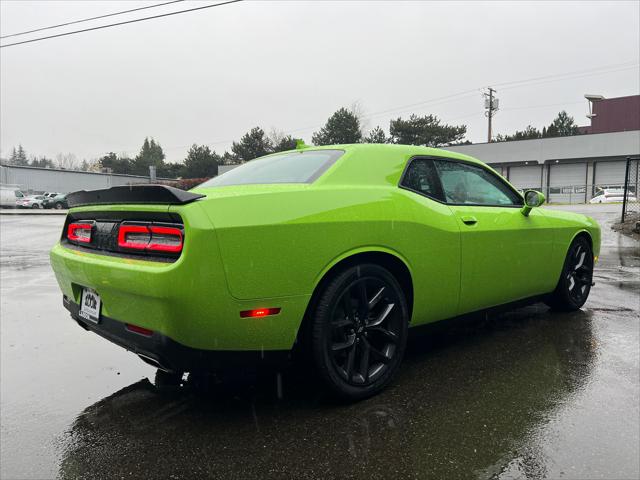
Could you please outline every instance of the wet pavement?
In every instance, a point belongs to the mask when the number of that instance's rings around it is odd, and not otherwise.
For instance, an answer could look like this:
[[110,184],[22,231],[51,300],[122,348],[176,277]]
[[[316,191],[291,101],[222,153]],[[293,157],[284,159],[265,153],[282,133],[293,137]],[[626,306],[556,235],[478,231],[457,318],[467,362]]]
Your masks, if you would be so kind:
[[445,322],[413,333],[402,371],[391,387],[377,397],[352,405],[335,404],[301,371],[238,376],[205,389],[186,388],[160,394],[150,383],[154,370],[129,353],[80,328],[67,316],[46,253],[60,234],[63,216],[0,216],[1,241],[0,368],[0,478],[345,478],[583,478],[630,479],[640,477],[640,334],[640,253],[637,242],[611,231],[609,225],[618,218],[619,205],[565,207],[593,215],[603,226],[603,247],[595,275],[596,284],[583,311],[559,315],[538,304],[499,315],[483,316],[462,322]]

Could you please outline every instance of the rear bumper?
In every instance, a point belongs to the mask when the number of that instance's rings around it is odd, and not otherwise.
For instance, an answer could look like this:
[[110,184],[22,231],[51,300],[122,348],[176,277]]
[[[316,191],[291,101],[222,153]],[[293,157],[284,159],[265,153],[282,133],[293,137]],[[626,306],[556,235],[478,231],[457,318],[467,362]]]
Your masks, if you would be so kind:
[[[157,262],[91,253],[68,248],[59,243],[51,250],[51,264],[63,294],[72,302],[79,304],[83,288],[91,288],[99,294],[102,300],[101,311],[103,316],[152,330],[193,349],[212,351],[245,351],[290,350],[293,346],[310,296],[282,297],[268,299],[240,300],[233,298],[228,291],[223,270],[216,255],[217,246],[211,230],[202,232],[192,228],[189,231],[190,243],[179,259],[172,263]],[[281,308],[280,314],[258,319],[240,317],[240,311],[271,307]]]
[[63,305],[71,313],[71,317],[85,330],[91,331],[137,355],[147,363],[167,371],[182,372],[207,371],[248,366],[266,366],[281,365],[287,363],[291,358],[291,350],[254,351],[250,350],[238,351],[219,351],[198,349],[186,346],[160,333],[155,331],[149,336],[136,333],[126,329],[126,323],[101,315],[99,324],[95,324],[85,320],[78,315],[79,305],[73,302],[65,295],[63,299]]

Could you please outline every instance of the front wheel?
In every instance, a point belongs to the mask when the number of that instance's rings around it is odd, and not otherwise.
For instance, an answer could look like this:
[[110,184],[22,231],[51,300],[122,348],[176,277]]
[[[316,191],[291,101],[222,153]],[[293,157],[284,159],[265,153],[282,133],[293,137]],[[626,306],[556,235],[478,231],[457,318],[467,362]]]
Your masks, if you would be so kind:
[[39,204],[35,203],[32,206],[33,209],[38,209],[40,208]]
[[59,202],[57,202],[54,207],[57,210],[59,210],[63,208],[63,204]]
[[316,307],[312,313],[311,346],[314,362],[321,379],[339,397],[350,400],[359,400],[373,395],[388,385],[393,378],[401,362],[405,350],[408,332],[409,314],[405,296],[395,277],[385,269],[375,264],[361,264],[349,268],[341,272],[328,282],[321,292]]
[[584,237],[580,236],[573,241],[568,250],[561,275],[557,286],[546,302],[549,306],[557,310],[564,311],[572,311],[577,310],[583,306],[589,295],[592,284],[594,260],[592,249],[588,240]]

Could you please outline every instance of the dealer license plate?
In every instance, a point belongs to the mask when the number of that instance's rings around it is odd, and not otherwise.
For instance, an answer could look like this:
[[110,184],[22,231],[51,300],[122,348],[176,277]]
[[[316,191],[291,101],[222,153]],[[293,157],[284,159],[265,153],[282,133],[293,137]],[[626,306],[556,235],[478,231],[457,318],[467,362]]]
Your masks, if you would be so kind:
[[93,290],[85,287],[82,292],[81,303],[79,312],[79,316],[96,324],[99,322],[101,301],[100,296]]

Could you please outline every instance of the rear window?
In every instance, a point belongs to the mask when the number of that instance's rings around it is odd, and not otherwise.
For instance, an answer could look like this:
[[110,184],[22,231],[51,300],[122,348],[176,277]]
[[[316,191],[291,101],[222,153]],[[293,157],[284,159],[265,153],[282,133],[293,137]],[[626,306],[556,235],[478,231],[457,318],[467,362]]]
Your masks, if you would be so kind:
[[310,151],[298,151],[272,155],[249,161],[219,176],[205,182],[199,187],[207,187],[258,184],[296,183],[311,183],[326,171],[345,152],[341,150],[315,150]]

